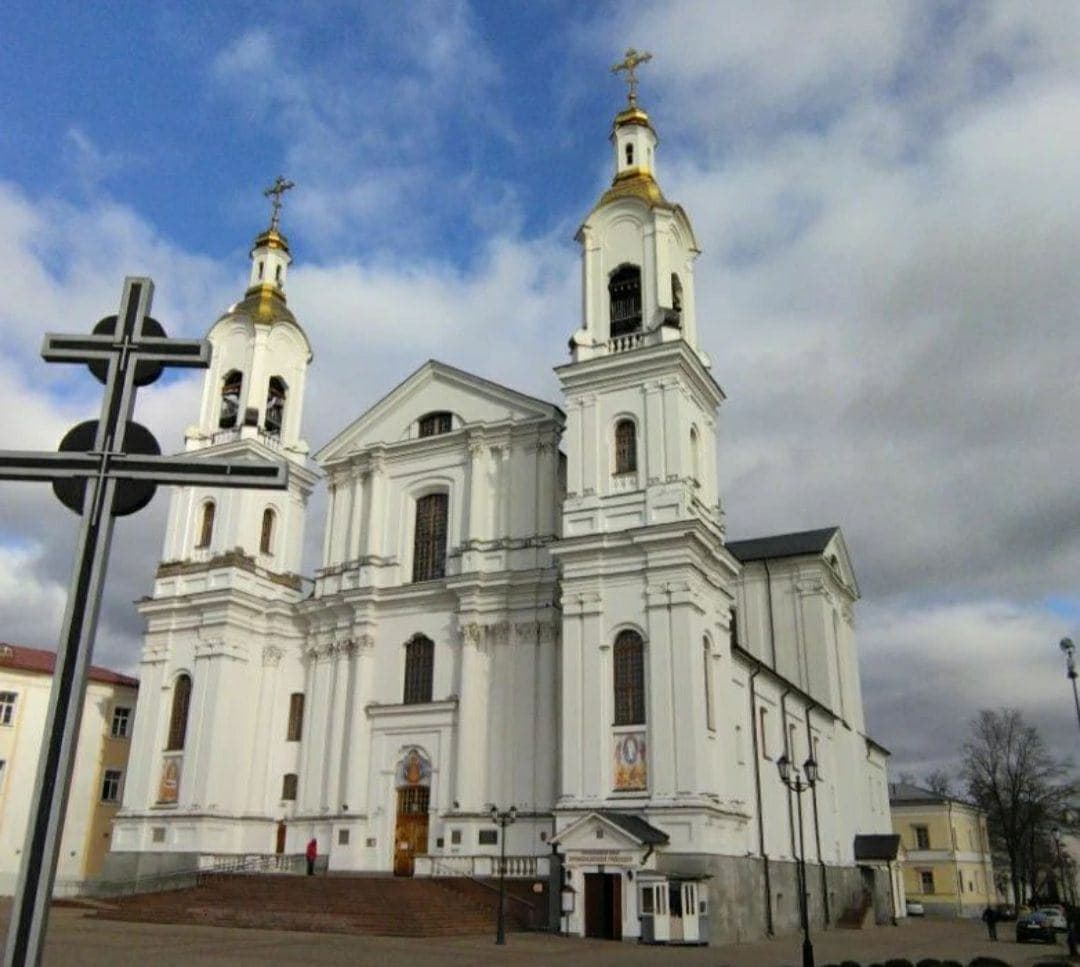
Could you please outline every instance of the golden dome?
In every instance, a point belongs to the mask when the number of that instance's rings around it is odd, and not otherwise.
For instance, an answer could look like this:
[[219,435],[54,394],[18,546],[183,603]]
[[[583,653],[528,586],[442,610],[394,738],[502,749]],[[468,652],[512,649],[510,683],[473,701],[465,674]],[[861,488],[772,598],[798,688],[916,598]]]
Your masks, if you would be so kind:
[[275,227],[271,226],[258,235],[253,244],[252,252],[260,248],[274,248],[279,249],[290,255],[290,251],[287,238]]
[[658,184],[649,171],[641,168],[631,168],[616,176],[611,187],[603,195],[594,210],[621,198],[637,198],[643,201],[650,207],[669,208],[673,207],[665,198]]
[[287,306],[284,293],[274,285],[267,283],[251,286],[246,292],[244,299],[230,309],[230,313],[247,315],[254,323],[268,325],[278,321],[286,321],[296,324],[295,316]]

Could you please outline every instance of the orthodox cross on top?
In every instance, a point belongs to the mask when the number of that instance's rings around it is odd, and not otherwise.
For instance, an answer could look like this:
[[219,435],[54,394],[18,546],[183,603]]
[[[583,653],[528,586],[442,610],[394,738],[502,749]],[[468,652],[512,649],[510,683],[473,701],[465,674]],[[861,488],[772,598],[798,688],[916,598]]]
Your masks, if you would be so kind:
[[287,191],[295,187],[295,183],[279,175],[271,186],[265,189],[263,193],[265,197],[272,197],[272,213],[270,230],[278,230],[280,213],[282,205],[282,195]]
[[651,60],[653,56],[648,52],[639,52],[633,48],[628,48],[623,60],[612,66],[611,73],[625,72],[628,86],[628,99],[631,106],[636,105],[638,80],[635,72],[638,66]]
[[90,336],[46,335],[42,355],[47,362],[84,363],[105,388],[99,419],[77,424],[64,437],[57,452],[0,452],[0,479],[51,482],[58,499],[81,517],[76,557],[55,664],[44,737],[33,794],[31,814],[10,918],[4,958],[5,967],[37,965],[40,961],[59,850],[111,540],[114,518],[141,510],[150,501],[158,484],[286,489],[287,471],[284,463],[163,457],[151,432],[131,419],[137,388],[155,382],[165,366],[206,368],[210,362],[210,344],[204,340],[169,340],[159,323],[149,316],[154,283],[148,278],[127,278],[118,315],[101,319]]

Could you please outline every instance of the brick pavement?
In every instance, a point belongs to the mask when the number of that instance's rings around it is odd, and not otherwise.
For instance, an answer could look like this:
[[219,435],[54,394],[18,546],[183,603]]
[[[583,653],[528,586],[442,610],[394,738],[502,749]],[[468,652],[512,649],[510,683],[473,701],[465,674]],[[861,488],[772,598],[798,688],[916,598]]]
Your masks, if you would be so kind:
[[[510,934],[506,948],[496,948],[491,936],[419,940],[180,925],[111,922],[88,918],[77,908],[57,908],[52,911],[45,967],[92,967],[226,965],[261,967],[295,964],[316,967],[324,965],[458,967],[538,966],[551,964],[566,967],[664,967],[669,964],[684,967],[785,967],[800,964],[800,940],[794,937],[743,945],[706,948],[664,948],[531,934]],[[914,961],[925,956],[952,957],[966,963],[977,954],[992,954],[1017,967],[1028,967],[1058,956],[1064,961],[1064,949],[1014,944],[1010,924],[999,932],[1004,939],[996,944],[987,941],[981,923],[930,920],[861,931],[833,930],[814,937],[818,965],[849,958],[864,963],[903,955]]]

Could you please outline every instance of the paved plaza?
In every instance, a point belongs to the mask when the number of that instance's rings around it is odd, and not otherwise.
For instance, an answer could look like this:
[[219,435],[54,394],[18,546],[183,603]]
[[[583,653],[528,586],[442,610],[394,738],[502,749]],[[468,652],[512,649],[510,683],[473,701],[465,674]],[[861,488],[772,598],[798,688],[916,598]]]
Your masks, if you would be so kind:
[[[479,965],[558,965],[562,967],[613,967],[627,965],[710,965],[714,967],[778,967],[801,964],[799,937],[740,945],[705,948],[666,948],[530,934],[510,934],[505,948],[496,948],[491,937],[412,940],[392,938],[122,922],[97,920],[79,908],[57,908],[52,911],[45,961],[46,967],[146,965],[188,967],[198,964],[254,965],[354,965],[452,967]],[[965,963],[978,954],[994,955],[1017,967],[1065,958],[1064,947],[1017,945],[1012,939],[1012,926],[1003,924],[1000,943],[990,943],[980,922],[930,920],[858,931],[833,930],[814,937],[817,965],[850,958],[864,964],[893,957],[950,957]]]

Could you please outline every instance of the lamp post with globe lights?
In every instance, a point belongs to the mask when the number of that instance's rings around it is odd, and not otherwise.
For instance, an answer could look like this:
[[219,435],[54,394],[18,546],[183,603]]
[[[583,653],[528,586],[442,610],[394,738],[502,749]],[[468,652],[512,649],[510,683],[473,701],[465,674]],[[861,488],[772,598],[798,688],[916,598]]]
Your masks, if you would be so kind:
[[797,863],[797,874],[799,894],[801,923],[804,936],[802,961],[803,967],[814,967],[814,953],[809,931],[809,916],[807,899],[802,805],[800,796],[815,785],[818,777],[818,765],[811,755],[803,764],[801,774],[798,765],[793,765],[785,753],[777,762],[778,771],[785,786],[796,795],[798,810],[799,836],[799,855]]
[[508,810],[500,811],[496,805],[492,804],[490,811],[491,820],[500,827],[500,857],[499,880],[499,903],[498,907],[496,945],[505,945],[505,881],[506,859],[506,828],[515,822],[517,813],[516,806],[511,805]]
[[1061,640],[1059,646],[1066,657],[1067,676],[1071,682],[1078,722],[1078,726],[1080,726],[1080,694],[1078,694],[1077,678],[1078,674],[1075,661],[1075,646],[1071,638],[1066,637]]

